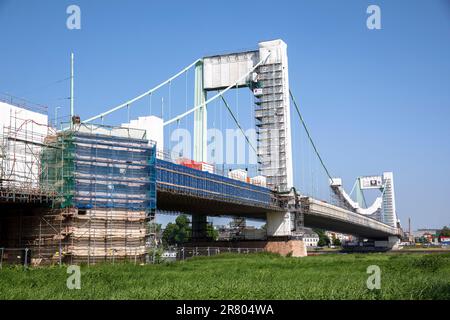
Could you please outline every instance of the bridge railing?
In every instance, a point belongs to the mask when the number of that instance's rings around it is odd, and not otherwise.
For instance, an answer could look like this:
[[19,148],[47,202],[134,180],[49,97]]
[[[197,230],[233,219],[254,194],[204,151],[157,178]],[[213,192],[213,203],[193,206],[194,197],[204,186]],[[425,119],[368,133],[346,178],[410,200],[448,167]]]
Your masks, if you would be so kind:
[[339,219],[339,220],[375,229],[394,235],[398,234],[398,229],[390,226],[374,219],[366,216],[361,215],[357,213],[320,201],[314,199],[307,197],[309,198],[302,198],[302,207],[305,208],[306,212],[312,214],[316,214],[328,216],[334,219]]
[[186,194],[198,197],[242,204],[252,206],[259,206],[271,208],[276,208],[277,204],[275,195],[270,189],[244,182],[187,167],[163,160],[157,159],[156,163],[157,171],[157,181],[158,189],[172,191],[182,194]]

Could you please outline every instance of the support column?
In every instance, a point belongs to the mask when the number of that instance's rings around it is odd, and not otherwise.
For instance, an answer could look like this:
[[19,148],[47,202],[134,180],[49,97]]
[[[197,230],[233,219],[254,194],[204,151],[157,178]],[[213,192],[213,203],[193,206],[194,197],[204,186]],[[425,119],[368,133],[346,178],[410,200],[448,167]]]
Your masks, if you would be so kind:
[[291,217],[289,212],[272,212],[267,214],[267,235],[270,237],[275,237],[279,236],[286,237],[291,235]]
[[268,240],[265,249],[266,251],[279,254],[284,256],[289,255],[296,257],[303,257],[308,255],[302,237],[294,237],[292,234],[292,224],[293,220],[290,212],[276,212],[274,213],[267,213],[267,226],[266,224]]
[[208,216],[204,215],[193,214],[192,217],[192,239],[193,241],[198,240],[203,240],[207,239],[207,217]]
[[[199,109],[194,112],[194,149],[193,160],[201,162],[207,162],[207,110],[206,105]],[[195,106],[203,104],[206,100],[207,93],[204,89],[203,72],[203,61],[201,61],[196,64],[195,69],[195,83],[194,102]]]

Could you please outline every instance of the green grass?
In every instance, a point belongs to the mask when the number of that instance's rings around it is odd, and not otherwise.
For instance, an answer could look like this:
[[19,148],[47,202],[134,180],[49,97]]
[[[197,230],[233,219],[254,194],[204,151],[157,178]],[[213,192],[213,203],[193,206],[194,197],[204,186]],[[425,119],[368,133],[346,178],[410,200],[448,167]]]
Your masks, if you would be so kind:
[[[0,272],[0,299],[450,299],[450,254],[363,254],[344,255],[332,254],[302,258],[286,258],[264,253],[249,255],[225,254],[213,257],[196,258],[187,261],[168,264],[137,266],[130,264],[82,266],[81,290],[69,290],[66,286],[67,273],[65,267],[42,267],[25,270],[19,267],[4,267]],[[381,269],[381,290],[368,290],[366,286],[367,275],[366,270],[369,265],[378,265]]]

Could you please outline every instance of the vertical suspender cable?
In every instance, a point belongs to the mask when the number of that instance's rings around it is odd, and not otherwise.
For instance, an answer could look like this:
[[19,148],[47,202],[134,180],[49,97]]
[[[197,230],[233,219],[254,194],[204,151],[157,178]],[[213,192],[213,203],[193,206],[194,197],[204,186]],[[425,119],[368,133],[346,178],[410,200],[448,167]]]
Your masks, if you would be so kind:
[[333,180],[329,172],[329,171],[325,165],[323,160],[319,153],[313,140],[308,129],[304,120],[300,112],[299,108],[295,99],[291,91],[289,91],[290,96],[294,104],[296,111],[305,130],[309,140],[314,150],[314,151],[318,158],[327,175],[332,182]]
[[231,109],[226,101],[222,95],[221,98],[229,112],[236,124],[242,133],[245,138],[247,142],[254,151],[255,152],[257,152],[253,145],[252,144],[249,139],[245,134],[244,130],[243,129],[239,123],[237,118],[236,117],[233,113]]

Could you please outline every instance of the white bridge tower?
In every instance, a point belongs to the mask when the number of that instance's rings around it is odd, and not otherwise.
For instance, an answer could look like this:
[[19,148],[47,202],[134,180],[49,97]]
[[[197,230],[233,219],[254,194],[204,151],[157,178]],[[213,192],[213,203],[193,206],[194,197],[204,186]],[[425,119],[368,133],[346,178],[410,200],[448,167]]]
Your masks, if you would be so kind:
[[[276,188],[280,191],[288,191],[293,185],[293,173],[290,116],[290,106],[287,45],[281,39],[259,43],[259,50],[242,52],[206,57],[196,65],[195,96],[195,105],[200,105],[206,101],[208,91],[222,90],[234,84],[236,89],[246,87],[251,89],[257,99],[255,110],[257,137],[257,155],[261,174],[267,177],[267,184],[269,188]],[[194,160],[207,162],[207,137],[207,109],[206,105],[195,111],[194,120]]]

